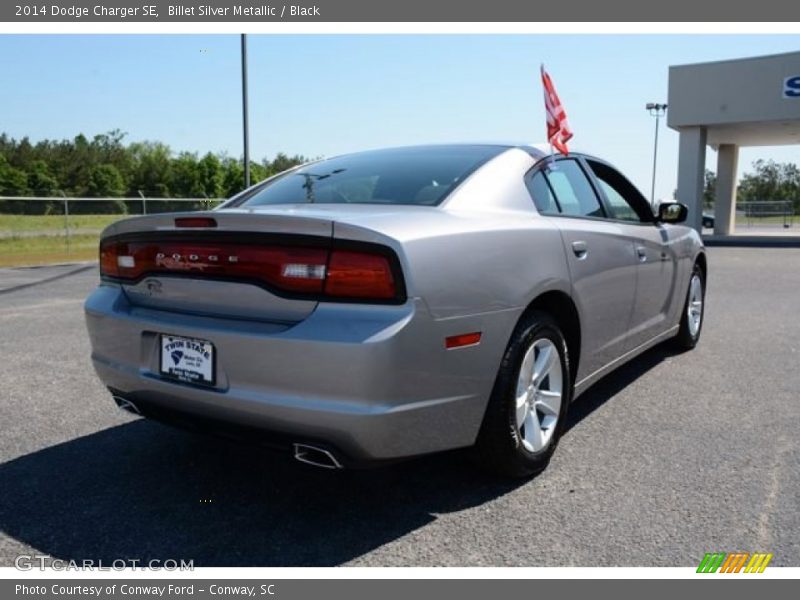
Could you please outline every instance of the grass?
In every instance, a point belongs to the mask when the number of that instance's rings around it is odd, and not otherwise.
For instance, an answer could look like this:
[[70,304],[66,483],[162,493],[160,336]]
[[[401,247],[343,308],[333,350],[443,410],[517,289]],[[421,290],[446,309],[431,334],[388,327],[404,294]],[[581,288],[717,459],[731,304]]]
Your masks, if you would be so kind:
[[749,224],[754,226],[763,225],[783,225],[784,222],[792,224],[797,220],[797,216],[791,217],[789,216],[785,217],[781,215],[774,215],[759,217],[751,217],[749,218],[743,215],[736,215],[736,224],[745,226]]
[[[64,231],[65,223],[65,215],[14,215],[0,214],[0,234],[13,234],[19,232],[44,231],[56,233]],[[110,224],[125,217],[121,215],[69,215],[68,219],[69,229],[94,229],[101,230]]]
[[66,262],[97,260],[99,233],[110,224],[133,215],[109,214],[77,214],[68,216],[68,224],[71,232],[68,246],[65,234],[65,215],[22,215],[0,214],[0,267],[33,266]]
[[63,215],[16,215],[0,214],[0,267],[34,266],[59,263],[97,260],[99,234],[106,226],[120,219],[123,215],[71,215],[68,219],[69,227],[72,232],[68,243],[64,231],[65,219]]
[[65,236],[41,236],[0,239],[0,267],[32,266],[65,262],[77,262],[97,259],[99,235],[91,234],[71,235],[68,248]]

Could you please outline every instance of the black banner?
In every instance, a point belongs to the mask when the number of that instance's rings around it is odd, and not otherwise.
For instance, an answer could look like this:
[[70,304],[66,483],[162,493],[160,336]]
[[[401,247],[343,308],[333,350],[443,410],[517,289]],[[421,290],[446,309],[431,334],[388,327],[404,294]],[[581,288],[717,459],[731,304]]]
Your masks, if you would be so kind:
[[538,0],[523,2],[519,0],[405,0],[401,2],[380,2],[373,0],[318,0],[314,2],[292,4],[257,2],[228,2],[208,0],[151,0],[116,2],[102,2],[82,0],[49,0],[45,2],[13,2],[0,4],[0,21],[24,22],[242,22],[247,23],[276,22],[616,22],[698,22],[783,22],[800,21],[800,4],[783,0],[762,0],[757,3],[734,0],[673,0],[669,2],[643,2],[639,0],[574,0],[568,4]]
[[[759,581],[737,577],[706,576],[698,576],[704,583],[694,580],[549,580],[537,579],[467,580],[372,579],[364,580],[341,579],[283,580],[198,580],[176,579],[106,580],[51,579],[15,581],[7,580],[0,582],[0,598],[19,600],[79,600],[95,598],[105,600],[219,600],[225,598],[252,598],[264,600],[340,600],[359,598],[379,598],[383,600],[441,600],[447,598],[471,600],[552,595],[556,597],[603,597],[607,595],[672,600],[677,597],[693,597],[692,592],[698,592],[698,584],[705,594],[722,595],[729,600],[757,595],[771,597],[793,597],[797,582],[791,580],[763,579]],[[717,578],[712,584],[710,578]]]

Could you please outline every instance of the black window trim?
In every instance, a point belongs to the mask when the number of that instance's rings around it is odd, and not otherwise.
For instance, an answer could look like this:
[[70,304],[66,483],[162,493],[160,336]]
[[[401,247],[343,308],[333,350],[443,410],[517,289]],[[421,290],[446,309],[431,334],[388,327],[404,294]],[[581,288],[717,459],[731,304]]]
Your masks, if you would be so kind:
[[[559,217],[606,221],[613,220],[608,215],[614,213],[610,213],[604,201],[604,196],[599,193],[597,184],[592,173],[586,171],[590,168],[583,163],[583,155],[575,154],[571,154],[567,156],[560,156],[553,158],[549,157],[542,159],[538,162],[525,174],[526,186],[535,208],[535,203],[529,188],[527,186],[527,180],[532,178],[537,172],[542,172],[545,181],[548,186],[558,208],[560,212],[542,212],[536,209],[542,216],[554,216]],[[557,162],[572,160],[577,163],[577,165],[589,182],[590,186],[596,197],[599,205],[604,215],[600,217],[585,215],[576,215],[563,213],[557,195],[551,185],[545,171],[547,167],[554,160]]]
[[[566,214],[561,211],[560,203],[546,175],[545,171],[549,163],[554,159],[550,157],[544,158],[539,161],[525,174],[524,179],[532,202],[538,213],[544,216],[552,216],[564,218],[580,219],[596,221],[611,222],[628,225],[641,226],[650,226],[659,224],[653,214],[652,220],[635,222],[628,220],[614,218],[610,203],[600,185],[597,177],[586,160],[591,160],[602,164],[625,176],[609,163],[597,157],[574,153],[567,156],[554,157],[556,162],[572,159],[576,161],[589,181],[602,209],[604,216],[600,217],[581,215]],[[560,212],[546,212],[540,211],[536,208],[534,200],[527,183],[537,172],[541,172]]]

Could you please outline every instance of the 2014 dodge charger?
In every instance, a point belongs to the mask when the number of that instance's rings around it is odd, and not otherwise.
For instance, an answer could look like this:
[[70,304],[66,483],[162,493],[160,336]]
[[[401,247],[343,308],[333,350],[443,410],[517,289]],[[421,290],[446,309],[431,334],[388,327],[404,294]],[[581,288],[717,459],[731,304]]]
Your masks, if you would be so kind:
[[362,152],[307,164],[276,176],[241,193],[213,211],[142,216],[117,222],[104,230],[100,245],[101,283],[84,304],[95,369],[121,407],[155,419],[234,433],[291,448],[297,459],[333,469],[470,446],[483,464],[510,476],[528,476],[544,468],[555,449],[570,403],[603,375],[669,337],[684,348],[693,348],[701,333],[707,263],[701,239],[693,229],[678,224],[686,218],[685,205],[662,203],[656,212],[630,182],[607,162],[587,155],[549,156],[535,146],[473,145],[417,146]]

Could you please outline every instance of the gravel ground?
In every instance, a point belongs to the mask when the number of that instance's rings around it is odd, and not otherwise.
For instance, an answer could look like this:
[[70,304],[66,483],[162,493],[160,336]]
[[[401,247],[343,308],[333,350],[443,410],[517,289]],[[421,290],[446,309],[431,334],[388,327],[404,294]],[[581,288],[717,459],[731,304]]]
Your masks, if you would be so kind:
[[572,407],[569,428],[547,472],[528,482],[503,483],[475,471],[462,452],[447,453],[373,471],[333,473],[307,468],[265,450],[186,433],[118,412],[91,369],[81,303],[97,281],[96,270],[65,266],[31,270],[0,270],[0,565],[12,565],[16,554],[37,552],[65,559],[193,559],[196,566],[370,565],[695,566],[707,551],[767,551],[776,554],[771,564],[800,567],[800,248],[709,248],[710,283],[703,337],[696,351],[675,355],[668,347],[655,348],[597,384]]

